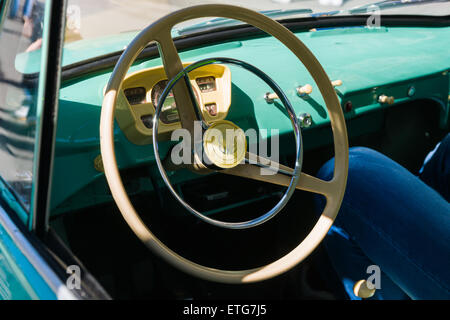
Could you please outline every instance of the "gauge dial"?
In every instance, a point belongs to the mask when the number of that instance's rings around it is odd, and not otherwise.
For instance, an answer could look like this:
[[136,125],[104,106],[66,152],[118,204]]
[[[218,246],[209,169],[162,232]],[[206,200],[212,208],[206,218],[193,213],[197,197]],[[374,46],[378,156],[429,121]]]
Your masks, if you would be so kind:
[[146,89],[143,87],[137,87],[135,88],[129,88],[124,90],[124,93],[127,99],[131,106],[132,105],[141,104],[146,103]]
[[[180,121],[178,112],[175,101],[174,96],[172,91],[170,91],[166,98],[162,107],[160,115],[160,119],[163,123],[168,124],[174,123]],[[152,90],[151,95],[152,103],[155,109],[163,92],[168,83],[168,80],[162,80],[155,85]],[[197,91],[193,88],[197,101],[199,101]]]
[[[160,117],[161,121],[166,124],[174,123],[179,121],[179,115],[176,106],[175,100],[172,91],[170,91],[163,105],[161,110]],[[162,80],[155,85],[152,90],[151,96],[152,103],[155,109],[159,102],[159,100],[168,82],[167,80]]]
[[211,92],[216,90],[216,84],[215,77],[211,76],[207,76],[209,77],[201,77],[196,79],[196,81],[199,87],[201,92],[204,93]]

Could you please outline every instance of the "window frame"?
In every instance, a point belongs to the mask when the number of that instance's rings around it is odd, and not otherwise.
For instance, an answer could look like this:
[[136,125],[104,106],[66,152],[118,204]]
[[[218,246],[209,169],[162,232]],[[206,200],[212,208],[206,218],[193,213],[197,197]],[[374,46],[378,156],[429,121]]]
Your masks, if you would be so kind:
[[[33,153],[31,199],[29,212],[16,202],[14,192],[7,186],[3,187],[0,196],[3,200],[25,224],[29,231],[35,233],[39,236],[43,236],[48,230],[48,219],[54,150],[54,144],[56,133],[60,83],[61,79],[61,63],[65,24],[67,0],[60,1],[46,0],[45,4],[41,51],[40,70],[37,88],[37,99],[36,122]],[[11,0],[0,0],[0,31],[2,28]]]
[[35,144],[33,162],[33,175],[31,201],[30,209],[29,230],[42,237],[47,233],[49,225],[50,198],[54,152],[54,145],[56,134],[58,113],[59,93],[61,78],[61,69],[62,51],[64,39],[65,17],[67,0],[60,1],[46,0],[42,43],[41,52],[41,68],[38,87],[38,99],[36,115],[36,129]]

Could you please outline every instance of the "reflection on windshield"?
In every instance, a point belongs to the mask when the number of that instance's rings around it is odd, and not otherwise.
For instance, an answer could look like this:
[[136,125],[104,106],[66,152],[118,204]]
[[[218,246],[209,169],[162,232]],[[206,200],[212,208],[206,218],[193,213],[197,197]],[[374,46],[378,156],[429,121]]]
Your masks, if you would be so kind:
[[[167,14],[179,9],[200,4],[223,3],[223,1],[201,0],[78,0],[68,0],[68,29],[78,36],[66,40],[68,42],[83,38],[88,39],[118,34],[126,32],[140,30]],[[257,11],[263,11],[273,19],[282,19],[296,17],[344,14],[354,14],[367,13],[368,7],[375,4],[382,10],[382,14],[446,15],[450,14],[450,6],[447,0],[334,0],[227,0],[227,4],[242,6]],[[207,24],[212,25],[224,22],[213,17],[206,19],[196,19],[176,26],[180,34],[198,31],[196,25],[203,26]],[[360,10],[351,11],[358,7]]]
[[6,19],[0,34],[0,85],[0,175],[2,179],[16,195],[23,207],[29,209],[31,196],[33,156],[35,137],[37,90],[37,79],[29,80],[15,69],[16,55],[25,52],[30,52],[40,48],[42,40],[42,30],[44,10],[44,0],[28,0],[22,1],[12,0],[7,11]]

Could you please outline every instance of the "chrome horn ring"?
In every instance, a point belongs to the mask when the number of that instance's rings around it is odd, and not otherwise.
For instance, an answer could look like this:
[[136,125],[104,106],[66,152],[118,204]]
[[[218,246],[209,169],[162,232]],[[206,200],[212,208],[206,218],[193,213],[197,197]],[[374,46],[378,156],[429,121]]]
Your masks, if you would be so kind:
[[[172,194],[187,210],[200,219],[205,222],[220,227],[230,229],[245,229],[257,226],[269,220],[282,210],[287,203],[294,192],[301,172],[303,158],[302,139],[301,131],[298,119],[293,108],[288,99],[282,90],[269,76],[259,69],[243,61],[235,59],[219,57],[200,60],[186,67],[168,82],[155,108],[155,113],[153,119],[152,137],[155,159],[160,173],[166,185]],[[169,93],[178,81],[183,78],[186,82],[191,91],[190,95],[200,119],[203,119],[190,84],[188,73],[203,66],[217,63],[230,64],[241,67],[253,73],[262,79],[276,93],[288,112],[294,131],[296,142],[296,151],[295,166],[292,174],[290,183],[282,198],[273,208],[264,214],[254,219],[242,222],[227,222],[213,219],[201,213],[193,208],[180,197],[173,187],[162,164],[159,154],[159,150],[157,138],[160,114],[165,101]]]

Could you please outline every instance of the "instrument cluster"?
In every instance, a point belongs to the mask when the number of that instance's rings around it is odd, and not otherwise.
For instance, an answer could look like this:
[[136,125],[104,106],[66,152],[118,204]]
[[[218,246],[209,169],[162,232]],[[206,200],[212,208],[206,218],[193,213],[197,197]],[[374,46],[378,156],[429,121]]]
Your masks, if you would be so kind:
[[[116,107],[116,120],[128,139],[135,144],[146,144],[151,142],[153,119],[155,108],[160,101],[162,94],[168,83],[163,66],[142,70],[131,74],[126,77],[123,84],[123,90],[120,92]],[[194,70],[189,73],[190,82],[205,122],[211,123],[217,120],[223,120],[226,116],[231,103],[231,74],[229,68],[223,65],[218,64],[204,66]],[[160,122],[158,133],[164,136],[180,127],[180,120],[174,96],[171,91],[167,96],[161,109]],[[185,68],[190,64],[184,64]]]

